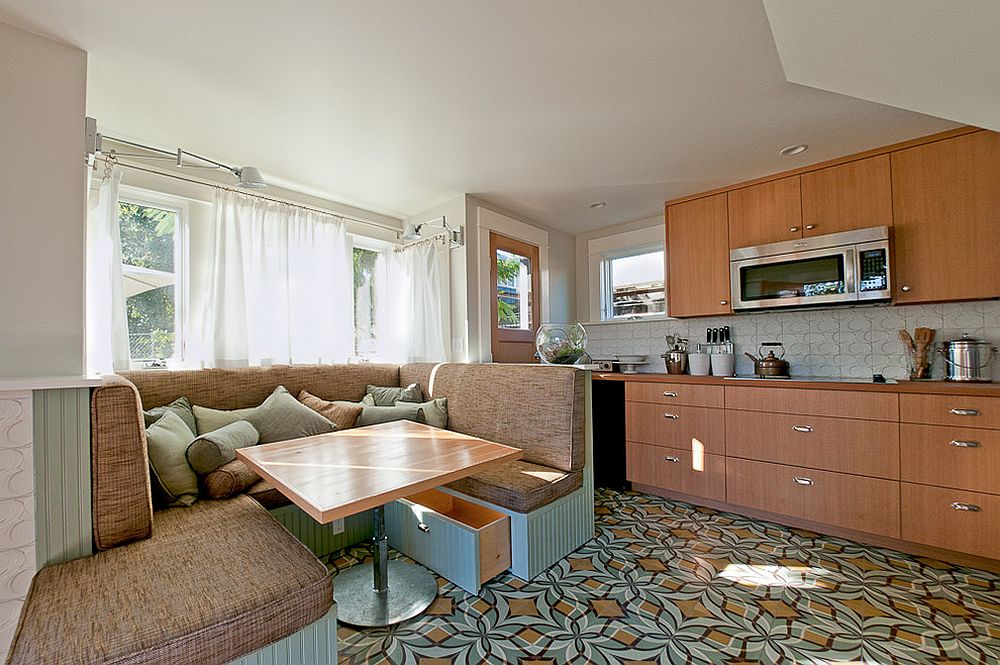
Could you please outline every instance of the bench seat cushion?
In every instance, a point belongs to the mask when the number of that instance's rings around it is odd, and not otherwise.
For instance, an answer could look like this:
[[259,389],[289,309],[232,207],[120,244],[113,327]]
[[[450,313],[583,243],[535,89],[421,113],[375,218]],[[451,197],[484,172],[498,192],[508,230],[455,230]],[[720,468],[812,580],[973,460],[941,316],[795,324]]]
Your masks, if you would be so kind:
[[230,500],[200,502],[189,508],[176,508],[156,513],[152,538],[41,570],[32,582],[8,660],[11,665],[53,663],[137,663],[204,664],[229,662],[285,637],[320,619],[332,606],[332,582],[327,569],[256,502],[244,495]]
[[450,483],[447,487],[498,506],[520,513],[528,513],[549,503],[581,487],[583,475],[582,471],[569,472],[520,460],[517,460]]

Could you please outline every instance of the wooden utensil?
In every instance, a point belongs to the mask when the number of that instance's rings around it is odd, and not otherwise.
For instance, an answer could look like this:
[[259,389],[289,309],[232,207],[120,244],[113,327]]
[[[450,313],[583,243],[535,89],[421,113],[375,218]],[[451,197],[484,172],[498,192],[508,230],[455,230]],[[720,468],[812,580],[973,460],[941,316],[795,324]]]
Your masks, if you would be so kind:
[[927,351],[933,343],[936,331],[933,329],[922,327],[915,328],[916,357],[919,364],[920,373],[921,377],[926,371],[929,363]]
[[914,341],[912,337],[908,331],[904,329],[898,330],[898,335],[901,341],[903,341],[910,353],[915,355],[916,349]]

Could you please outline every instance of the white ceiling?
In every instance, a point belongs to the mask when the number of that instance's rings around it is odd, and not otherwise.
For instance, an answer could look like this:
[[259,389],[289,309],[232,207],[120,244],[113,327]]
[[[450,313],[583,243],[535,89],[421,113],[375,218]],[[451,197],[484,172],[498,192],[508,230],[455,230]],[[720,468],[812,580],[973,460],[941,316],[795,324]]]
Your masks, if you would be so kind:
[[[549,226],[575,233],[660,214],[665,199],[952,127],[949,122],[786,82],[761,0],[669,0],[611,3],[602,0],[492,1],[451,0],[356,2],[304,0],[295,3],[101,0],[0,0],[0,19],[84,48],[90,55],[89,110],[104,132],[168,147],[182,147],[226,162],[258,165],[273,182],[385,213],[407,216],[468,191]],[[780,147],[800,141],[812,146],[803,156],[778,157]],[[601,211],[586,208],[594,200],[608,201]]]
[[996,0],[964,0],[955,3],[938,0],[837,0],[763,0],[788,81],[1000,131],[1000,3]]

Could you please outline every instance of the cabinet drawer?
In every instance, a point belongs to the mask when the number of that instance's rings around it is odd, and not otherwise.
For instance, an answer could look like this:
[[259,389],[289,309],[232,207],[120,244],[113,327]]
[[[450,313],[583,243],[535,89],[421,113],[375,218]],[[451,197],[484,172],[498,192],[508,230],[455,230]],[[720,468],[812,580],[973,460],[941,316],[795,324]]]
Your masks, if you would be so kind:
[[724,406],[724,388],[719,386],[688,384],[650,383],[628,382],[625,387],[625,397],[627,401],[636,401],[675,405],[698,406],[721,408]]
[[480,585],[511,566],[510,519],[507,515],[437,490],[427,490],[386,505],[386,526],[389,543],[393,548],[407,555],[470,593],[478,593]]
[[727,458],[727,499],[730,503],[848,529],[898,538],[900,533],[899,482],[863,477],[799,467]]
[[965,397],[957,395],[932,395],[904,394],[900,397],[900,418],[903,422],[964,427],[1000,429],[1000,398],[986,397]]
[[709,454],[694,456],[690,450],[671,449],[631,442],[626,443],[626,477],[631,482],[674,491],[693,496],[725,501],[725,457]]
[[890,479],[899,479],[899,424],[888,422],[730,410],[726,412],[727,456]]
[[901,479],[909,482],[981,492],[1000,494],[1000,431],[991,430],[908,424],[902,424],[901,429]]
[[801,414],[875,420],[898,421],[899,403],[897,394],[870,391],[820,390],[785,388],[743,387],[725,386],[726,408],[780,413]]
[[901,487],[902,511],[902,539],[913,542],[994,559],[1000,559],[1000,497],[992,495],[903,483]]
[[626,405],[626,440],[687,450],[697,447],[697,441],[702,444],[705,452],[716,454],[725,454],[725,412],[721,409],[714,409],[699,407],[673,406],[629,401]]

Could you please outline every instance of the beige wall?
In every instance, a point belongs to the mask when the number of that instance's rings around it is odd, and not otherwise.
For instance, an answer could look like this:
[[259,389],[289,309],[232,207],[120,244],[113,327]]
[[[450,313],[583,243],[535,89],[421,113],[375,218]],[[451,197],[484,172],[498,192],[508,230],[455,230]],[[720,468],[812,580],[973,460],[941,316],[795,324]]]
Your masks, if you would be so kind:
[[0,23],[0,153],[4,169],[0,184],[0,376],[80,375],[84,368],[84,270],[86,169],[84,164],[85,142],[84,129],[87,57],[85,52]]

